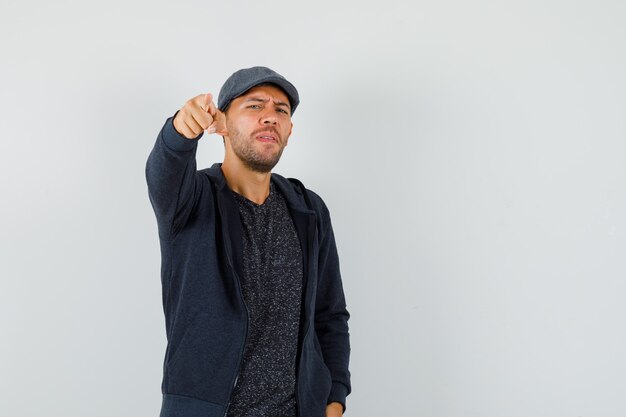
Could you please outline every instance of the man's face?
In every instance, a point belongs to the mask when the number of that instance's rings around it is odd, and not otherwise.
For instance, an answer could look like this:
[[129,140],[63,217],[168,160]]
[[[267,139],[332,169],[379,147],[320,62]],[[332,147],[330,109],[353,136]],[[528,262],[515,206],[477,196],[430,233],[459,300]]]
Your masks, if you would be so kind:
[[283,150],[287,144],[292,128],[290,103],[287,96],[280,88],[270,85],[263,85],[252,88],[248,92],[232,101],[226,112],[227,144],[227,153],[229,146],[235,155],[245,166],[253,171],[265,173],[270,172],[280,159]]

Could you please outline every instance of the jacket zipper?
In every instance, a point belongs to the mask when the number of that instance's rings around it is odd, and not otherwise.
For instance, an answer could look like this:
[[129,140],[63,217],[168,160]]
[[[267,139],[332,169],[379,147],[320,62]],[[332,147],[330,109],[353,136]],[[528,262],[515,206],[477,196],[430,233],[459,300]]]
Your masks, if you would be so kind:
[[241,365],[243,362],[243,354],[246,347],[246,343],[248,340],[248,324],[250,321],[250,313],[243,297],[243,292],[241,288],[241,284],[229,256],[228,260],[231,264],[231,268],[233,268],[233,274],[236,278],[237,282],[237,288],[239,291],[239,295],[241,298],[241,302],[243,306],[246,311],[246,325],[244,338],[241,347],[241,351],[239,354],[239,364],[237,367],[237,373],[233,382],[228,399],[228,404],[226,404],[226,408],[224,410],[224,417],[228,414],[228,410],[233,397],[233,392],[236,386],[239,379],[239,375],[241,372]]
[[231,388],[231,391],[229,395],[229,400],[225,408],[224,417],[227,417],[228,410],[231,404],[233,392],[236,386],[240,373],[241,366],[243,361],[244,352],[247,340],[248,333],[249,315],[249,311],[245,302],[242,289],[240,280],[236,273],[230,256],[228,256],[229,263],[237,282],[237,286],[242,303],[246,312],[246,320],[244,336],[244,341],[240,353],[240,358],[235,378]]
[[[301,408],[301,404],[299,400],[299,394],[298,396],[299,388],[299,371],[300,367],[301,355],[299,355],[297,364],[296,369],[295,395],[296,403],[297,415],[298,417],[302,417],[303,416]],[[304,346],[304,341],[306,337],[306,333],[308,333],[309,326],[304,325],[306,331],[305,331],[302,337],[302,346]]]

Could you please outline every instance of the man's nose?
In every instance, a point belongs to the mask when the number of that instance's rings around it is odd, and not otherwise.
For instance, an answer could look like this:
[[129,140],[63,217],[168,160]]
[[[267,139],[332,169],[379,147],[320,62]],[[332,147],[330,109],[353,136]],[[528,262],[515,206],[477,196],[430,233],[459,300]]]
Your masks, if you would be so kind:
[[277,124],[277,120],[276,116],[272,113],[268,111],[262,115],[261,119],[261,123],[264,124],[274,125]]

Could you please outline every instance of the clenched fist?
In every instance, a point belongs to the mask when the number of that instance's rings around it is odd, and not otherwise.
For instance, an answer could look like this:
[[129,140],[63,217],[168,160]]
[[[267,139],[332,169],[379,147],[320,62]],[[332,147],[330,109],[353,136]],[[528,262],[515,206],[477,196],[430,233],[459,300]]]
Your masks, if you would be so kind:
[[212,100],[212,95],[209,93],[199,95],[187,101],[177,114],[173,121],[176,131],[188,139],[195,139],[199,134],[208,129],[208,133],[216,133],[223,136],[228,134],[225,123],[224,113],[217,109]]

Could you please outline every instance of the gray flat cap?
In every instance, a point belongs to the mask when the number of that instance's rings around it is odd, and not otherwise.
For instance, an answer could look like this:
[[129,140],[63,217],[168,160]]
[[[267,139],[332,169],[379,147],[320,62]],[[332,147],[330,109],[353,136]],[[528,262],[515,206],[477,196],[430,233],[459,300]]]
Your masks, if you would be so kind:
[[218,99],[218,108],[224,112],[231,102],[231,101],[245,93],[252,88],[260,84],[267,83],[274,84],[283,90],[289,99],[292,115],[299,103],[299,95],[295,86],[278,73],[266,67],[258,66],[249,68],[241,69],[232,74],[225,82],[220,91]]

